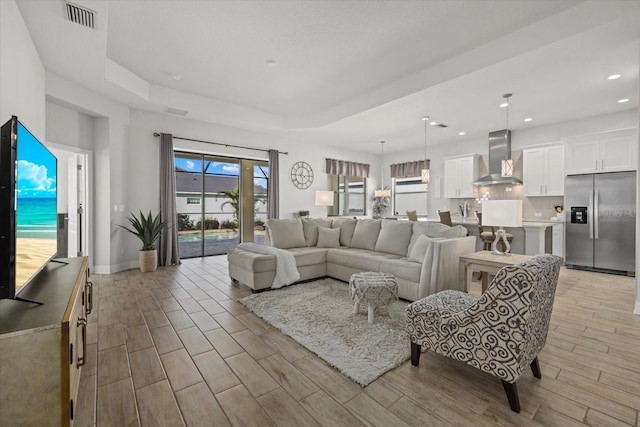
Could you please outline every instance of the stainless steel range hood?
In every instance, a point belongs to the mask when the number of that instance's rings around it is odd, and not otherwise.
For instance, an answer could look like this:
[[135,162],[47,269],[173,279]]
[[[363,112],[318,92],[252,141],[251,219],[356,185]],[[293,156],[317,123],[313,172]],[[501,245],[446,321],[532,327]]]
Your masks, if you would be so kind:
[[496,131],[489,133],[489,175],[480,178],[472,184],[476,186],[481,186],[501,184],[506,184],[511,185],[522,184],[521,180],[514,176],[503,177],[501,173],[502,160],[511,159],[511,131],[507,129]]

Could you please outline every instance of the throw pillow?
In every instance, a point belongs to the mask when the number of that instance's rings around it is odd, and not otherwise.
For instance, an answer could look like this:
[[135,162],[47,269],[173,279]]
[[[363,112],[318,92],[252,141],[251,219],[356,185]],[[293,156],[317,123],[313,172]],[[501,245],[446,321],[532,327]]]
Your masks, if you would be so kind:
[[444,240],[443,238],[432,238],[425,235],[420,235],[417,239],[410,252],[408,257],[410,261],[422,263],[429,248],[433,241]]
[[277,248],[284,249],[302,247],[306,246],[303,230],[302,221],[299,219],[269,219],[266,224],[269,230],[269,234],[272,246]]
[[333,218],[331,228],[336,229],[340,228],[340,246],[350,246],[353,236],[357,221],[356,219],[350,218]]
[[303,218],[302,221],[304,235],[305,241],[307,247],[312,247],[317,245],[318,235],[318,227],[322,227],[331,228],[331,220],[324,218]]
[[324,227],[318,227],[318,234],[317,247],[328,248],[333,248],[340,247],[340,241],[339,243],[340,233],[340,229],[332,229]]
[[412,223],[407,221],[383,220],[381,224],[381,230],[375,245],[375,251],[398,255],[401,256],[406,256],[408,250],[408,246],[412,232]]
[[377,241],[381,226],[381,220],[367,219],[362,219],[357,221],[350,247],[370,250],[374,252],[376,241]]

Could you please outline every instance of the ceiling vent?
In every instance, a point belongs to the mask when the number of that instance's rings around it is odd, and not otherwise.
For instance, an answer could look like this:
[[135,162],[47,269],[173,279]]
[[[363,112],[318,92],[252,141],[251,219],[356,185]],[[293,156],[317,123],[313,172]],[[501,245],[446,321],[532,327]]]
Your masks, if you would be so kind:
[[76,5],[72,3],[66,3],[66,16],[69,21],[95,30],[95,12],[89,9]]
[[188,113],[188,111],[187,110],[183,110],[170,107],[165,108],[165,112],[170,114],[182,116],[186,116]]

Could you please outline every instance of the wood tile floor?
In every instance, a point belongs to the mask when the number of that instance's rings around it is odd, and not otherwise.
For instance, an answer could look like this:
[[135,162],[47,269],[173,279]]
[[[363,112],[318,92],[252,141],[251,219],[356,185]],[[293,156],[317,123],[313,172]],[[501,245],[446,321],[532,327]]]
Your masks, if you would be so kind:
[[[88,361],[82,372],[76,425],[123,426],[298,426],[451,426],[509,426],[640,426],[640,317],[632,314],[635,297],[634,278],[562,269],[547,344],[539,356],[543,377],[538,381],[527,371],[518,382],[522,413],[511,413],[499,379],[432,353],[424,353],[418,368],[406,362],[363,389],[244,308],[237,300],[250,293],[248,289],[229,282],[225,256],[186,260],[182,265],[143,274],[135,269],[115,274],[91,276],[97,296],[88,331]],[[479,293],[480,284],[476,283],[472,293]]]

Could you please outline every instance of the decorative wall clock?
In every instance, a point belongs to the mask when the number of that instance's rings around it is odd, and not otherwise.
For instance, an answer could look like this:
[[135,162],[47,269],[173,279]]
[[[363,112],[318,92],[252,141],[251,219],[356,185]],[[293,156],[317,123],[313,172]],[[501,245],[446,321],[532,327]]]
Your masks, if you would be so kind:
[[291,171],[291,178],[292,182],[297,188],[302,189],[306,189],[312,185],[314,179],[314,175],[312,167],[307,163],[303,161],[298,161],[292,166]]

